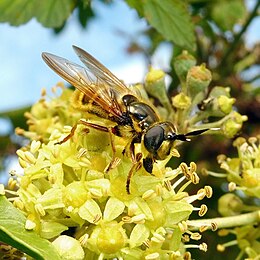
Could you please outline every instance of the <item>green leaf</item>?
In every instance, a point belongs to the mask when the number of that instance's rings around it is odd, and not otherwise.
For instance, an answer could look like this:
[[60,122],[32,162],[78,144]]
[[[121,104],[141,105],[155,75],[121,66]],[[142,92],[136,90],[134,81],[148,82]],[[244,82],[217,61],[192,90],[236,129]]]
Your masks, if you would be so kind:
[[140,17],[143,17],[144,15],[143,5],[142,1],[138,0],[126,0],[126,2],[130,7],[135,9]]
[[26,106],[18,109],[10,110],[8,111],[0,112],[0,117],[6,118],[10,119],[14,128],[19,127],[23,129],[28,129],[28,125],[26,123],[26,117],[25,119],[24,114],[26,111],[30,111],[31,107],[30,106]]
[[49,241],[42,238],[37,234],[33,231],[29,231],[24,228],[26,219],[24,215],[18,210],[7,200],[5,196],[0,196],[0,213],[1,211],[0,220],[0,241],[1,241],[14,247],[32,257],[39,260],[44,260],[61,259],[55,248],[53,246]]
[[1,0],[0,3],[0,22],[7,22],[11,24],[12,25],[17,26],[23,24],[27,22],[32,18],[35,11],[35,1],[31,0],[15,0],[11,1],[9,0]]
[[69,17],[75,6],[75,1],[71,0],[47,0],[43,1],[36,1],[37,3],[36,13],[35,15],[37,19],[42,25],[47,27],[56,28],[62,26],[65,22],[68,17]]
[[23,24],[27,22],[34,17],[44,26],[49,27],[59,27],[63,25],[71,13],[75,6],[75,0],[54,0],[56,1],[50,0],[41,1],[29,0],[0,0],[0,22],[7,22],[12,25],[17,26]]
[[220,27],[222,31],[233,30],[234,25],[243,22],[245,19],[247,14],[245,5],[244,1],[240,0],[225,1],[221,1],[213,2],[214,4],[212,8],[211,13],[212,18],[216,24]]
[[196,49],[195,41],[194,26],[190,18],[190,16],[185,5],[184,6],[183,1],[177,0],[166,0],[162,1],[158,0],[144,0],[144,11],[145,17],[152,26],[159,32],[163,35],[165,39],[173,42],[177,45],[188,50],[193,51]]

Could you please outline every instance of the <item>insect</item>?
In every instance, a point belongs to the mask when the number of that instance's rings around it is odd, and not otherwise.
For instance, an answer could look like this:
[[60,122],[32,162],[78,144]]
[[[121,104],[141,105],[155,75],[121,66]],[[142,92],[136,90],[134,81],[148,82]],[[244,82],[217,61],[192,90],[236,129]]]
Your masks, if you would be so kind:
[[[120,136],[129,140],[124,151],[131,156],[132,160],[136,162],[140,162],[148,173],[152,173],[154,163],[158,160],[164,160],[170,153],[172,147],[175,140],[188,141],[188,137],[201,134],[209,129],[204,129],[190,132],[186,134],[177,134],[174,126],[171,122],[161,121],[159,116],[149,103],[138,96],[103,65],[88,53],[79,47],[73,46],[74,50],[84,65],[84,67],[61,57],[49,53],[43,52],[41,56],[50,68],[85,95],[89,101],[100,107],[95,113],[99,116],[113,121],[116,125],[110,129],[106,127],[95,124],[87,123],[83,123],[103,131],[110,132],[115,135]],[[148,155],[144,158],[139,154],[135,156],[134,143],[143,143]],[[132,169],[128,175],[126,187],[128,193],[130,193],[130,179],[137,167]]]

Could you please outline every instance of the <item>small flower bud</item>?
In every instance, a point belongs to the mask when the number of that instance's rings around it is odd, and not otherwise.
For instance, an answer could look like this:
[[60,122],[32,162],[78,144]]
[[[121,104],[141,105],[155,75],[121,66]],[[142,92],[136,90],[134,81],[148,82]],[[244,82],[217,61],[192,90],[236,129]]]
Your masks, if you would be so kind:
[[222,95],[220,96],[219,96],[217,100],[219,109],[225,114],[229,114],[232,110],[232,106],[235,102],[235,99],[234,98],[230,98],[226,96]]
[[187,89],[188,93],[191,98],[194,98],[198,93],[203,92],[206,90],[210,83],[212,78],[211,73],[205,66],[203,63],[202,65],[193,67],[188,71],[186,83],[187,85]]
[[187,74],[190,68],[196,65],[196,59],[190,54],[186,51],[184,51],[174,59],[173,63],[175,71],[177,75],[181,82],[185,82]]
[[171,112],[172,108],[166,91],[165,80],[165,73],[161,70],[156,70],[152,68],[151,68],[147,74],[145,80],[145,88],[147,92],[148,93],[152,96],[157,98],[161,103],[167,110],[169,112]]
[[247,120],[247,116],[243,116],[236,112],[233,112],[230,118],[223,123],[222,129],[225,135],[230,138],[234,137],[237,133],[242,127],[243,122]]
[[178,94],[172,98],[172,103],[174,107],[181,109],[187,109],[189,108],[191,104],[191,100],[189,96],[186,95],[182,92]]

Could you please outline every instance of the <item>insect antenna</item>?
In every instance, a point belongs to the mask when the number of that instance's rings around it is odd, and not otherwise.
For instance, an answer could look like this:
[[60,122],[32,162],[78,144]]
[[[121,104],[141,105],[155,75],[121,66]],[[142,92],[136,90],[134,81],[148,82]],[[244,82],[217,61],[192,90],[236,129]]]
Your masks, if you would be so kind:
[[186,137],[193,136],[194,136],[202,134],[202,133],[207,131],[211,129],[200,129],[202,130],[197,130],[190,132],[186,134],[178,134],[175,136],[176,140],[185,141],[191,141],[191,139]]

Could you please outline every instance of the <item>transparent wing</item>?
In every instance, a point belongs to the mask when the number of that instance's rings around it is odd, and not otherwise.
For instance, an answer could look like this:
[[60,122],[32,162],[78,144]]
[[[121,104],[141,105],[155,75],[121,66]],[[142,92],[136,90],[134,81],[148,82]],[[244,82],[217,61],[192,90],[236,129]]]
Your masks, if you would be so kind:
[[88,69],[90,71],[98,78],[103,81],[110,85],[111,88],[115,91],[121,93],[126,93],[124,94],[130,93],[130,91],[128,87],[120,80],[108,69],[91,55],[87,52],[80,48],[76,46],[73,46],[73,48],[76,53],[82,62]]
[[[118,101],[120,97],[121,97],[129,92],[128,88],[107,69],[90,55],[85,52],[83,53],[88,55],[83,57],[86,64],[88,64],[88,70],[85,68],[79,65],[61,57],[48,53],[42,53],[42,57],[48,66],[52,69],[59,75],[83,93],[90,99],[99,105],[109,113],[115,117],[118,121],[124,120],[124,112]],[[83,50],[79,49],[81,54]],[[105,71],[101,70],[104,68]]]

